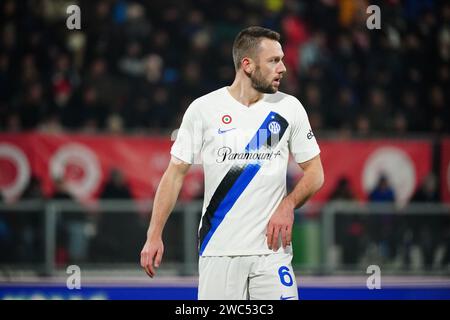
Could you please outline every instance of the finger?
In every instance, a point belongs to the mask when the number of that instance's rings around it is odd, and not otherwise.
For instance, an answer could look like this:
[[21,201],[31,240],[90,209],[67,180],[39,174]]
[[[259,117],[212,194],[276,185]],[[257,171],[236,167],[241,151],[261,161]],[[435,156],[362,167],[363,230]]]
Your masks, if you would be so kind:
[[292,239],[292,227],[288,227],[286,231],[286,237],[287,245],[291,245]]
[[267,228],[267,242],[269,249],[272,249],[272,242],[273,230],[273,226],[270,222]]
[[278,249],[278,241],[279,237],[280,227],[275,227],[274,230],[274,232],[272,240],[272,247],[274,251],[277,251]]
[[146,251],[142,251],[141,254],[141,260],[140,258],[141,267],[145,268],[146,264],[147,266],[148,258],[148,252]]
[[142,254],[141,257],[141,265],[148,276],[153,277],[153,275],[148,268],[148,255],[146,254]]
[[161,262],[163,254],[163,249],[161,248],[157,251],[154,263],[154,265],[157,269],[158,268]]
[[156,273],[154,267],[153,268],[154,258],[154,254],[150,254],[152,255],[149,255],[148,260],[146,266],[146,267],[151,275],[152,278],[155,274]]
[[149,277],[153,278],[154,274],[151,273],[148,267],[144,267],[144,269],[146,273]]
[[141,265],[147,274],[148,275],[151,277],[153,277],[153,275],[148,268],[148,254],[146,252],[142,252],[141,255]]
[[282,244],[283,248],[286,248],[287,244],[287,229],[284,227],[282,227],[281,230]]

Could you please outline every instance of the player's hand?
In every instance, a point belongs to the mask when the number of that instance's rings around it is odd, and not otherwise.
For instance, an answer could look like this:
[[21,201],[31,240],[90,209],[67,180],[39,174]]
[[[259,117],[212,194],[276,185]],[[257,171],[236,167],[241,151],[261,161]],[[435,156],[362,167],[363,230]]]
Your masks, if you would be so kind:
[[156,275],[156,268],[158,268],[161,262],[164,250],[163,242],[161,239],[153,240],[147,239],[141,252],[141,265],[149,276],[152,278]]
[[294,223],[294,204],[289,201],[286,197],[280,204],[274,213],[269,221],[266,234],[267,238],[267,242],[269,249],[276,251],[279,249],[279,236],[281,233],[282,244],[283,248],[291,244],[293,221]]

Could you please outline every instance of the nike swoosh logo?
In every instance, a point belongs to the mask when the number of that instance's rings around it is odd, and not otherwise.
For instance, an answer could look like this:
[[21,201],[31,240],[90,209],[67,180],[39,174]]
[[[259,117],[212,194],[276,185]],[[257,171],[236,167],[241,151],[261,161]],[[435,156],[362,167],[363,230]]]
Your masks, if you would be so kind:
[[218,132],[218,134],[222,134],[235,129],[237,128],[226,129],[228,130],[221,130],[219,127]]
[[294,296],[283,297],[283,296],[282,294],[280,297],[280,300],[288,300],[294,298],[296,297]]

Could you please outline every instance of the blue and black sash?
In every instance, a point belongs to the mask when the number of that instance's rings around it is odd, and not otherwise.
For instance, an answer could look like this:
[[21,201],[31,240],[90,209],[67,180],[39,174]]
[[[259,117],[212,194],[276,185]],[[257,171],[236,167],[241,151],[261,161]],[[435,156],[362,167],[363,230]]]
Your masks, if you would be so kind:
[[[260,162],[250,162],[243,165],[233,165],[218,186],[211,199],[202,220],[202,225],[199,234],[199,254],[202,254],[214,233],[227,214],[236,202],[239,197],[250,183],[261,167]],[[274,148],[282,138],[288,126],[286,119],[274,112],[270,112],[256,133],[247,145],[245,149],[245,153],[254,152],[259,150],[263,147]]]

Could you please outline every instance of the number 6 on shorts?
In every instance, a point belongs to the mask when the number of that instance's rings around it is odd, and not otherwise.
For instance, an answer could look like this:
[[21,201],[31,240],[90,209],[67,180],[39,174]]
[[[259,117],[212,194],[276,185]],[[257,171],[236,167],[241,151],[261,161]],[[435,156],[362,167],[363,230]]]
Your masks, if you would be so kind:
[[280,278],[281,283],[285,286],[289,287],[293,285],[293,279],[290,273],[288,272],[290,271],[288,267],[284,266],[283,266],[278,269],[278,273]]

